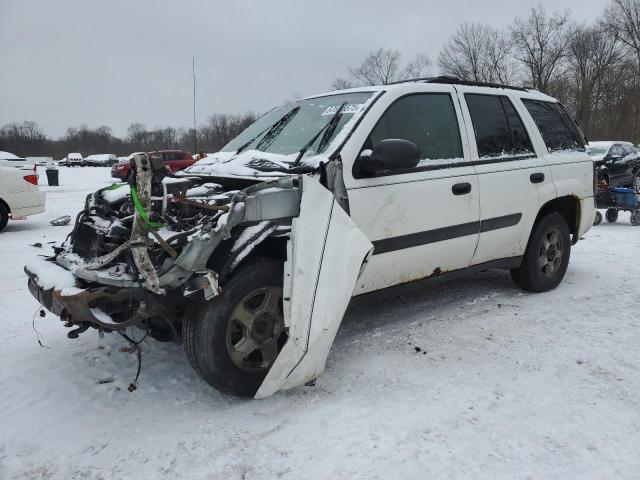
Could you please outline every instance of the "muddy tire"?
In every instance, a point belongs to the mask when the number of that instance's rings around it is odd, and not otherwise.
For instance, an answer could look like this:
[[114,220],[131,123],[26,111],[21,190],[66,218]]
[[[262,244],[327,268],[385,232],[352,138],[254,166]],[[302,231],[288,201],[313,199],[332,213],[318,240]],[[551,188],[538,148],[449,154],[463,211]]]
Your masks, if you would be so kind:
[[552,212],[541,219],[534,227],[522,264],[519,268],[511,270],[511,275],[516,285],[525,290],[535,292],[545,292],[557,287],[562,280],[566,272],[570,256],[571,245],[569,228],[563,216],[556,212]]
[[5,228],[8,222],[9,218],[9,213],[7,209],[4,205],[0,204],[0,232]]
[[221,392],[244,397],[253,397],[286,341],[282,305],[283,264],[277,261],[264,260],[248,263],[235,273],[222,289],[222,293],[208,302],[203,300],[190,303],[183,320],[183,343],[186,354],[192,366],[205,381]]

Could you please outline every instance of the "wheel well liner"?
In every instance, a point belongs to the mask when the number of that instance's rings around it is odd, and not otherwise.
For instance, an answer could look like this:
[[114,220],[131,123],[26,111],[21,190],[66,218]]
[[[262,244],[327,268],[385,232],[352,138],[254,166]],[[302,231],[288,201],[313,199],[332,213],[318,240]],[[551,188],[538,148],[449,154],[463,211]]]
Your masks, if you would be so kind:
[[575,244],[578,240],[577,236],[579,229],[581,213],[580,210],[580,200],[575,195],[568,195],[566,196],[558,197],[544,204],[539,211],[534,224],[535,225],[545,216],[549,213],[556,212],[562,215],[567,222],[570,232],[573,236],[573,243]]

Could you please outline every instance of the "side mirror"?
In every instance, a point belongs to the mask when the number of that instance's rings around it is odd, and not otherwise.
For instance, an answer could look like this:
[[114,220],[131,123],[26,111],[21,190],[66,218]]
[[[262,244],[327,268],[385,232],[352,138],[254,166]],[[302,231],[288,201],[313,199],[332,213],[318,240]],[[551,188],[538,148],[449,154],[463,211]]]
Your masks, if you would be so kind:
[[402,139],[387,139],[381,141],[375,145],[369,155],[362,153],[358,159],[358,165],[364,172],[371,173],[376,173],[380,171],[410,169],[416,167],[420,159],[418,148],[413,142]]

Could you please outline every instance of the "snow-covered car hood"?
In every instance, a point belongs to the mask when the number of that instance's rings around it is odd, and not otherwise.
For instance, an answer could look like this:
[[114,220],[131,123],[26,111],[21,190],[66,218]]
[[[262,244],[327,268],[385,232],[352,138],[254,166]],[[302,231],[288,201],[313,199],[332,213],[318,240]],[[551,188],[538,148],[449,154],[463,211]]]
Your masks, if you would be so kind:
[[[230,177],[248,179],[272,179],[300,172],[291,170],[298,154],[284,155],[255,150],[248,150],[240,153],[232,152],[220,152],[210,155],[175,175],[180,176],[201,176]],[[309,171],[315,170],[321,161],[328,161],[327,157],[323,155],[311,155],[302,158],[298,166]]]

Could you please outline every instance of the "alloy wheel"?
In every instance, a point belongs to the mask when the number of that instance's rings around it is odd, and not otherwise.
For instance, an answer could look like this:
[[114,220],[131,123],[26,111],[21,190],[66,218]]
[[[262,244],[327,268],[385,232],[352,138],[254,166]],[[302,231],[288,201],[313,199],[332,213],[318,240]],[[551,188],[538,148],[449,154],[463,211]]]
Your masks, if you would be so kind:
[[560,233],[557,229],[553,228],[546,232],[542,243],[540,249],[538,257],[538,264],[543,274],[551,279],[556,273],[561,265],[564,252],[564,247],[562,237]]
[[227,336],[226,340],[228,352],[233,363],[243,371],[254,373],[266,371],[273,365],[286,339],[282,306],[282,287],[261,287],[250,292],[234,308],[227,326]]

